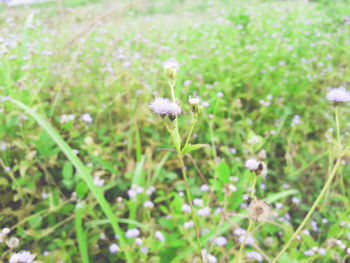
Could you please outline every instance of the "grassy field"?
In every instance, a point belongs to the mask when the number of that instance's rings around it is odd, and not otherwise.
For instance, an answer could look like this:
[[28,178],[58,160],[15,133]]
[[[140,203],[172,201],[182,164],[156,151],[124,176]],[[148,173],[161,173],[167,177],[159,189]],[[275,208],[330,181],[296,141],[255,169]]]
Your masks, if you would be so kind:
[[[115,1],[65,0],[59,5],[54,2],[26,7],[0,8],[0,258],[0,262],[187,262],[306,262],[350,262],[350,127],[349,102],[333,105],[326,97],[330,89],[341,87],[349,90],[350,74],[350,3],[345,1],[203,1],[199,0]],[[181,115],[168,111],[160,112],[163,106],[177,110],[175,103],[182,107]],[[156,104],[149,104],[157,97],[168,98]],[[200,97],[199,105],[188,99]]]

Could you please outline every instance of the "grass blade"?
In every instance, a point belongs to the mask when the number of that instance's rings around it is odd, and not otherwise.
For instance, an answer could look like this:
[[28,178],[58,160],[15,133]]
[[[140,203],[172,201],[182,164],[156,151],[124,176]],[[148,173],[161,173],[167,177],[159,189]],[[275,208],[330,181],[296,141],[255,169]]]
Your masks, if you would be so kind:
[[22,103],[18,101],[13,99],[9,99],[9,101],[20,107],[22,109],[33,118],[37,121],[40,126],[44,129],[70,161],[77,170],[79,175],[85,182],[95,197],[109,221],[113,228],[114,232],[118,235],[121,248],[123,249],[127,262],[132,262],[132,258],[130,252],[122,248],[126,248],[126,242],[123,231],[120,228],[118,224],[118,219],[107,202],[99,188],[94,185],[93,180],[88,169],[84,165],[78,157],[76,156],[71,148],[52,127],[46,120],[30,108]]
[[77,237],[78,245],[82,260],[83,263],[89,263],[88,251],[87,238],[86,231],[85,233],[82,226],[83,206],[79,204],[76,206],[75,223],[75,228]]

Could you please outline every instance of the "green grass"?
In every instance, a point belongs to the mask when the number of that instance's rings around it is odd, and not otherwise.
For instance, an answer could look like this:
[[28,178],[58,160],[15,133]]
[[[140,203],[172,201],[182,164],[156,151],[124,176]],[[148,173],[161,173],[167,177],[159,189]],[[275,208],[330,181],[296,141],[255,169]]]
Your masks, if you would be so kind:
[[[196,92],[202,100],[203,109],[194,130],[190,143],[210,145],[192,152],[185,159],[192,199],[200,197],[211,210],[211,216],[198,218],[202,235],[199,244],[221,262],[232,262],[239,249],[238,236],[233,233],[239,227],[246,229],[248,225],[244,194],[249,194],[250,174],[244,166],[245,159],[261,156],[264,148],[269,171],[265,180],[258,177],[256,195],[273,205],[272,223],[254,224],[253,235],[256,246],[245,246],[245,252],[257,251],[272,260],[298,227],[318,196],[339,155],[333,106],[325,99],[328,89],[348,85],[350,80],[349,59],[350,26],[343,23],[350,15],[350,5],[344,1],[334,3],[287,1],[250,1],[246,5],[239,1],[153,1],[135,4],[127,9],[122,8],[128,1],[101,1],[64,1],[64,14],[60,13],[56,3],[28,7],[0,8],[1,35],[0,40],[0,61],[0,94],[11,98],[1,102],[0,124],[0,229],[10,227],[12,236],[20,238],[20,246],[10,251],[5,243],[0,243],[0,260],[7,262],[12,253],[28,250],[41,262],[127,262],[174,262],[191,262],[196,252],[195,229],[184,229],[184,223],[191,220],[190,214],[183,213],[181,208],[186,202],[185,187],[174,147],[161,119],[150,111],[148,105],[155,95],[172,98],[162,63],[173,56],[181,63],[175,93],[183,112],[178,121],[183,143],[191,126],[191,108],[186,100]],[[347,260],[349,212],[349,156],[345,156],[337,175],[311,219],[317,223],[318,230],[309,222],[305,228],[311,232],[293,243],[278,262],[335,262],[335,258]],[[348,104],[339,109],[342,149],[349,147],[350,118]],[[126,230],[139,228],[142,246],[135,243],[135,239],[125,237]],[[92,22],[118,6],[119,10],[91,28]],[[326,248],[326,254],[304,255],[311,247]],[[224,236],[228,243],[222,247],[216,245],[212,238]],[[347,247],[326,245],[333,238],[341,240]],[[111,255],[108,247],[117,243],[121,251]],[[166,242],[162,243],[154,237],[157,230],[164,234]],[[85,122],[80,118],[87,113],[92,117],[92,123]],[[200,188],[207,181],[211,191],[203,193]],[[146,200],[153,200],[153,209],[143,207]],[[137,199],[129,198],[128,193],[138,189]],[[65,122],[63,115],[74,115],[74,120]],[[94,185],[98,178],[105,180],[103,186]],[[148,254],[141,253],[141,247],[148,247]],[[151,187],[156,188],[151,196],[146,193]],[[223,209],[222,214],[214,214],[218,207]],[[78,199],[84,206],[76,205]],[[329,223],[321,223],[325,217]]]

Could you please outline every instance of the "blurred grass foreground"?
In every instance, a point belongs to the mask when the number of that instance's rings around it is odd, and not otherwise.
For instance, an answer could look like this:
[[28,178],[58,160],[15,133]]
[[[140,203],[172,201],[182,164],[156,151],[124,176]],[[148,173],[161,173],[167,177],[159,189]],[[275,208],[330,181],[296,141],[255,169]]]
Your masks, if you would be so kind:
[[2,0],[0,7],[0,262],[222,262],[302,262],[350,263],[350,152],[349,84],[350,80],[350,2],[343,0],[306,1],[152,0],[64,0],[46,1]]

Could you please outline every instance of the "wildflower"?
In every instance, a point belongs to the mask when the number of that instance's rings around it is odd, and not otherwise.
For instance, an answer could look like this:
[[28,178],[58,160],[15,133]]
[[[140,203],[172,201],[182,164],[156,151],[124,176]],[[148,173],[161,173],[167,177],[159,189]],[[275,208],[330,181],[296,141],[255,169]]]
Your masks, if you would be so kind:
[[92,123],[93,121],[93,120],[90,114],[88,113],[86,113],[81,116],[81,120],[87,123]]
[[217,262],[217,258],[214,256],[210,254],[208,254],[208,252],[204,249],[201,250],[202,258],[203,258],[205,263],[215,263]]
[[327,218],[323,218],[322,221],[323,224],[327,224],[328,223],[328,219]]
[[128,192],[127,192],[130,199],[135,199],[137,195],[137,192],[133,189],[129,189]]
[[118,245],[114,243],[109,246],[109,250],[111,254],[115,254],[116,252],[120,251],[120,249]]
[[300,201],[297,197],[293,197],[292,200],[293,203],[298,204],[300,203]]
[[252,173],[252,171],[256,171],[259,167],[259,162],[255,159],[248,159],[245,163],[245,167],[249,169]]
[[190,205],[186,204],[185,203],[182,207],[182,211],[186,213],[191,213],[191,209]]
[[266,202],[260,199],[254,198],[255,199],[251,199],[249,204],[248,211],[249,216],[254,220],[259,221],[265,221],[270,217],[271,209],[271,205]]
[[184,228],[186,229],[190,228],[194,226],[194,222],[193,221],[189,221],[184,223]]
[[19,239],[16,237],[11,237],[10,239],[6,240],[6,245],[11,249],[15,248],[19,246]]
[[140,238],[136,238],[135,240],[135,244],[141,246],[143,244],[143,240]]
[[5,151],[7,148],[7,144],[5,142],[1,141],[0,144],[0,149],[1,151]]
[[104,184],[104,180],[99,177],[101,176],[96,176],[94,179],[94,183],[97,187],[98,186],[102,187]]
[[155,234],[156,240],[157,238],[160,242],[164,243],[165,241],[165,237],[164,236],[160,231],[156,231]]
[[201,191],[204,192],[209,190],[209,186],[207,184],[203,184],[200,188]]
[[131,229],[127,230],[126,235],[127,238],[134,238],[139,236],[140,235],[140,231],[136,228],[135,229]]
[[179,69],[179,64],[175,58],[171,58],[163,63],[163,67],[167,76],[170,80],[175,81],[177,77],[177,73]]
[[148,253],[148,247],[144,247],[146,246],[140,248],[141,253],[146,254]]
[[199,209],[197,212],[198,215],[201,216],[208,216],[210,215],[210,211],[209,207],[204,207],[203,209]]
[[34,258],[29,251],[21,251],[23,252],[16,253],[11,256],[9,262],[12,263],[24,262],[25,263],[32,263],[34,259]]
[[318,251],[319,254],[321,255],[325,255],[326,253],[326,249],[322,248],[321,247]]
[[349,102],[350,100],[350,93],[343,87],[338,87],[340,88],[335,88],[329,91],[326,96],[327,100],[335,105],[340,105],[344,103],[345,102]]
[[153,205],[152,201],[148,200],[144,202],[144,207],[149,208],[153,208],[154,207],[154,203]]
[[199,97],[195,95],[193,98],[190,95],[188,101],[189,103],[192,107],[192,112],[194,113],[198,112],[198,108],[199,110],[198,106],[200,102],[200,98]]
[[180,106],[178,104],[174,103],[170,103],[168,106],[167,113],[168,116],[171,121],[173,121],[177,116],[181,114],[182,110]]
[[314,251],[310,250],[308,250],[304,252],[304,255],[307,256],[313,256],[315,254]]
[[219,246],[225,246],[227,243],[227,239],[225,237],[221,236],[219,237],[214,239],[214,242]]
[[204,203],[202,199],[195,198],[193,201],[193,204],[197,206],[203,206]]
[[163,117],[167,114],[168,106],[170,103],[170,101],[168,99],[160,97],[156,97],[150,104],[149,107],[152,111],[162,117]]
[[251,252],[247,252],[246,255],[248,259],[254,259],[258,261],[259,262],[263,262],[263,258],[261,254],[255,251],[249,251]]

